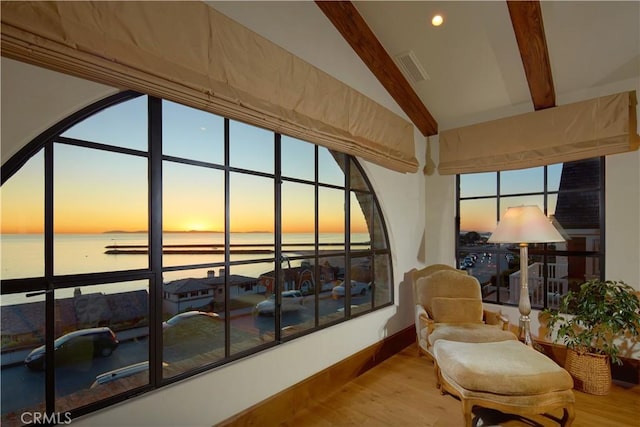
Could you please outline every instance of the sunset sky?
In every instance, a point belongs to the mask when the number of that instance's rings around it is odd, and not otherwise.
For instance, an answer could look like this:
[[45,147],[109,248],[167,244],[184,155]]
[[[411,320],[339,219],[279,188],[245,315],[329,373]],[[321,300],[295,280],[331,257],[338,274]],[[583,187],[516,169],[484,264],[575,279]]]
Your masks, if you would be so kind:
[[[98,233],[115,230],[139,231],[148,229],[147,158],[101,151],[56,143],[54,158],[54,230],[59,233]],[[224,171],[164,161],[163,166],[163,228],[167,231],[224,231]],[[163,154],[216,163],[223,162],[223,119],[217,116],[164,101],[163,136]],[[43,232],[44,192],[44,157],[41,151],[0,188],[1,233],[39,233]],[[146,150],[146,97],[141,97],[113,107],[88,119],[65,132],[63,136],[109,144],[139,150]],[[231,232],[274,231],[274,192],[273,179],[231,172],[230,177],[230,194]],[[230,161],[231,166],[267,173],[274,173],[273,133],[237,122],[231,122],[230,131],[231,142]],[[284,182],[282,186],[283,232],[313,232],[313,186]],[[283,136],[282,145],[282,173],[286,176],[314,180],[313,145]],[[319,196],[320,232],[339,232],[344,230],[343,191],[321,188]],[[343,174],[328,150],[321,148],[318,173],[322,182],[343,185]],[[366,225],[357,201],[352,198],[352,232],[366,232]]]
[[[147,158],[56,143],[54,158],[54,230],[60,233],[98,233],[106,231],[140,231],[148,229]],[[163,161],[163,226],[165,231],[224,231],[224,174],[221,170]],[[221,117],[163,100],[163,154],[219,164],[224,160],[224,121]],[[44,156],[40,152],[0,189],[1,214],[0,233],[39,233],[43,232],[44,192]],[[147,98],[143,96],[104,110],[67,130],[62,136],[144,151],[147,144]],[[230,177],[231,232],[274,231],[274,181],[266,177],[231,172]],[[496,225],[496,173],[461,174],[461,231],[492,232]],[[237,122],[230,121],[230,166],[270,174],[274,174],[274,144],[272,132]],[[314,191],[312,186],[284,181],[282,188],[282,226],[285,233],[313,232]],[[543,192],[543,167],[500,173],[501,217],[509,206],[536,204],[543,208],[543,196],[508,197],[509,194]],[[314,180],[314,146],[289,137],[282,136],[282,175],[307,180]],[[321,187],[319,196],[320,232],[341,232],[344,228],[343,192]],[[325,183],[343,185],[344,174],[327,149],[319,148],[319,180]],[[358,203],[353,197],[351,202],[352,232],[366,232],[367,228]],[[558,190],[562,164],[549,166],[549,191]],[[550,196],[549,214],[554,213],[556,199]],[[488,196],[486,199],[464,200],[464,197]]]
[[[536,167],[527,169],[512,171],[504,171],[500,173],[500,184],[501,200],[500,211],[498,216],[496,203],[497,173],[493,172],[461,175],[460,231],[492,232],[497,225],[497,217],[501,218],[509,207],[524,205],[538,205],[543,211],[544,205],[544,199],[542,195],[532,196],[510,196],[510,194],[544,192],[544,167]],[[562,164],[548,165],[548,191],[555,191],[559,189]],[[552,215],[555,211],[557,200],[557,195],[549,195],[548,215]],[[465,197],[482,197],[484,198],[464,200]]]

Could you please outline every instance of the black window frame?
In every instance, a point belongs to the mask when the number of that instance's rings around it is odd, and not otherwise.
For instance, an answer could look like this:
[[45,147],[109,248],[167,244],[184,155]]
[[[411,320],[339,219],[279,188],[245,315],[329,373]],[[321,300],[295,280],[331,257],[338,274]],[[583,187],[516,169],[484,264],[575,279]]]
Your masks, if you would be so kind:
[[[606,178],[605,163],[605,156],[587,160],[599,160],[599,174],[597,186],[571,190],[569,192],[597,191],[599,203],[599,219],[600,242],[598,251],[557,250],[553,244],[542,244],[528,250],[530,257],[538,257],[542,260],[543,282],[543,305],[532,307],[538,310],[550,308],[549,302],[547,268],[550,258],[558,256],[571,257],[597,258],[600,281],[605,279],[605,243],[606,239],[605,214]],[[551,165],[543,165],[543,190],[538,192],[527,192],[502,194],[500,186],[502,171],[489,172],[496,174],[496,186],[494,194],[474,196],[474,195],[461,196],[461,174],[456,174],[456,206],[455,229],[455,252],[456,266],[460,268],[459,261],[463,254],[468,253],[469,249],[463,249],[461,245],[461,229],[460,202],[469,200],[496,199],[496,225],[500,219],[501,208],[501,199],[510,197],[543,196],[543,213],[547,216],[549,196],[560,195],[560,188],[553,190],[549,190],[548,169]],[[516,306],[519,304],[501,300],[499,291],[495,293],[495,299],[487,299],[483,290],[483,301],[490,304]],[[514,251],[508,250],[506,244],[493,244],[492,255],[503,256]],[[503,286],[504,277],[500,270],[500,265],[496,264],[494,279],[496,288]],[[519,270],[519,265],[515,270]]]
[[[0,186],[5,184],[31,157],[44,150],[45,189],[44,212],[44,265],[44,276],[0,280],[0,294],[26,293],[45,296],[45,331],[54,331],[55,313],[54,290],[136,280],[147,280],[149,284],[149,384],[69,410],[71,419],[105,408],[133,397],[157,389],[290,341],[394,304],[393,261],[386,224],[381,208],[371,183],[355,157],[338,153],[343,156],[345,183],[343,187],[318,182],[318,148],[315,144],[315,182],[282,176],[280,172],[280,133],[271,130],[275,139],[275,171],[273,175],[236,168],[229,165],[229,118],[225,118],[225,154],[224,165],[208,164],[195,160],[170,156],[162,154],[162,99],[131,91],[124,91],[98,101],[63,119],[32,140],[2,165]],[[293,335],[283,336],[278,314],[276,318],[276,340],[236,354],[229,354],[229,321],[225,323],[226,357],[220,360],[169,378],[163,378],[161,354],[162,350],[162,272],[184,270],[206,265],[187,265],[163,267],[162,250],[162,164],[166,161],[225,170],[225,263],[214,263],[210,266],[224,268],[227,290],[230,267],[244,263],[230,260],[229,245],[229,172],[240,172],[273,178],[275,187],[276,211],[275,240],[275,259],[283,260],[279,198],[281,183],[287,181],[314,185],[316,206],[315,219],[315,277],[320,278],[321,272],[318,261],[328,254],[319,255],[318,233],[318,188],[338,189],[344,192],[345,220],[344,228],[345,238],[343,251],[345,259],[345,282],[349,284],[351,260],[349,210],[351,193],[363,192],[371,197],[373,210],[381,229],[374,233],[372,224],[370,249],[353,252],[357,257],[369,256],[374,264],[377,256],[385,256],[388,264],[389,301],[378,305],[372,293],[370,307],[363,312],[351,313],[351,294],[346,291],[344,316],[334,321],[320,324],[316,298],[316,318],[314,327]],[[55,275],[53,265],[53,179],[53,144],[65,144],[142,157],[148,159],[149,196],[148,221],[149,256],[148,268],[90,273]],[[120,147],[59,136],[79,122],[110,107],[140,97],[148,96],[148,151]],[[53,351],[47,351],[45,375],[45,408],[50,417],[56,414],[55,376]],[[351,168],[356,168],[369,191],[351,189],[350,184]],[[45,347],[52,350],[55,338],[53,333],[46,333]],[[386,240],[381,246],[375,244],[374,237]],[[276,292],[277,307],[281,302],[280,292]],[[280,272],[280,263],[275,262],[276,274]],[[228,307],[229,292],[224,292]]]

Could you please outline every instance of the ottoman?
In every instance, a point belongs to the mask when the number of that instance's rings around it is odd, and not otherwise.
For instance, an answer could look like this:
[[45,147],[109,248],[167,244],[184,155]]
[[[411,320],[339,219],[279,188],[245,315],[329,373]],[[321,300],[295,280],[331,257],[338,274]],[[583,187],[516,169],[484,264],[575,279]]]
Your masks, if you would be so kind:
[[[507,341],[483,343],[469,343],[439,340],[434,345],[434,359],[438,384],[443,395],[446,392],[458,397],[461,401],[466,426],[472,426],[472,410],[474,406],[494,409],[504,412],[523,416],[539,414],[551,419],[563,426],[570,426],[575,416],[574,408],[573,381],[568,372],[544,355],[518,341]],[[562,418],[555,417],[548,412],[559,409],[563,410]]]

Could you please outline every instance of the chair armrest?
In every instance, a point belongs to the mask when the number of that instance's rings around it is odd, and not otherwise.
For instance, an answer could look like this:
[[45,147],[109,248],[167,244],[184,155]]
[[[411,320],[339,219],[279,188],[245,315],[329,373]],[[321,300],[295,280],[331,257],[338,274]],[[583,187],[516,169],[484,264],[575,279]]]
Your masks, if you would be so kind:
[[505,316],[499,311],[493,311],[484,309],[483,312],[483,318],[486,324],[495,325],[501,327],[502,330],[509,330],[509,319]]
[[416,305],[416,322],[420,329],[427,328],[427,334],[429,334],[433,331],[434,327],[434,320],[430,318],[425,308],[421,305]]

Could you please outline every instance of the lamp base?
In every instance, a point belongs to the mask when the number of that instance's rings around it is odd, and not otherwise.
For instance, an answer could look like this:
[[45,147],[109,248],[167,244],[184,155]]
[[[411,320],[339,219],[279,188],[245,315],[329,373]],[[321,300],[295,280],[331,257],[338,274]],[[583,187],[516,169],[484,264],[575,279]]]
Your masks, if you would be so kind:
[[528,315],[520,315],[519,321],[518,338],[523,340],[524,344],[530,347],[533,347],[533,344],[530,332],[530,319]]

